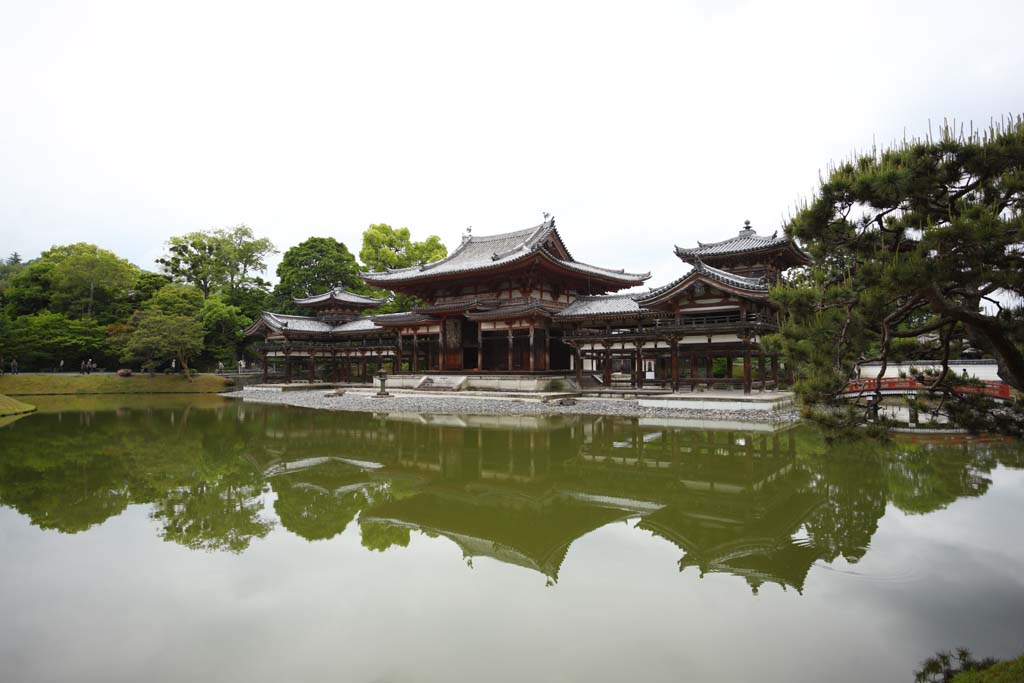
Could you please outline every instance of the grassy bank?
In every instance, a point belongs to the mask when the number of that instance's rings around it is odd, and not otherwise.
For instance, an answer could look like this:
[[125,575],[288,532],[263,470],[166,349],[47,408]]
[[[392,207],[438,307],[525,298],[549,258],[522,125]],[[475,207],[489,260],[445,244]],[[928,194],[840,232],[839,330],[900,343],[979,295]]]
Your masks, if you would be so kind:
[[130,377],[120,377],[113,373],[84,375],[74,373],[48,374],[33,374],[5,375],[0,378],[0,393],[10,396],[50,395],[113,394],[192,393],[214,393],[224,391],[228,388],[227,379],[217,375],[199,375],[190,382],[181,375],[158,375],[151,377],[144,375],[134,375]]
[[36,410],[35,406],[21,402],[6,395],[0,394],[0,417],[5,416],[17,415],[32,412]]
[[982,671],[973,671],[961,673],[954,677],[953,683],[1019,683],[1024,680],[1024,656],[1015,659],[1002,662]]

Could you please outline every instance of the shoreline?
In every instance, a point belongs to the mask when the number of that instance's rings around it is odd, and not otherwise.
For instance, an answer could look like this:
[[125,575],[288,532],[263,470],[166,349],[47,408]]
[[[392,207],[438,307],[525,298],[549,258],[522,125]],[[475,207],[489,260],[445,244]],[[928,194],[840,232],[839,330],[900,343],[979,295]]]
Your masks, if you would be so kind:
[[581,398],[573,405],[559,405],[524,396],[523,398],[443,395],[394,395],[384,398],[374,398],[372,390],[348,389],[343,396],[327,396],[332,391],[320,389],[284,392],[247,388],[240,391],[221,394],[226,397],[257,403],[268,403],[323,410],[378,413],[413,413],[459,415],[585,415],[648,418],[681,418],[693,420],[754,422],[772,424],[793,424],[800,420],[796,407],[778,412],[747,410],[702,410],[682,408],[642,408],[635,399],[605,398]]

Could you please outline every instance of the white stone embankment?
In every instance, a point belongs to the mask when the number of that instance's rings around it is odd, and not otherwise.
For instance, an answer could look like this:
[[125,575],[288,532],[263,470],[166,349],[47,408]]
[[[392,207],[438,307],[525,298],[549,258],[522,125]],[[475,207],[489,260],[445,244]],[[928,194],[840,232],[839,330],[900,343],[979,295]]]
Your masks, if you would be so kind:
[[432,394],[399,394],[384,398],[375,398],[371,390],[346,390],[343,396],[331,396],[332,391],[316,389],[284,392],[248,387],[241,391],[224,395],[248,401],[328,410],[382,413],[460,414],[465,415],[556,415],[577,414],[648,418],[682,418],[705,421],[722,421],[776,423],[791,423],[799,420],[796,408],[773,412],[759,410],[719,410],[676,408],[648,408],[640,406],[638,401],[625,399],[580,398],[572,405],[560,405],[535,398],[525,398]]

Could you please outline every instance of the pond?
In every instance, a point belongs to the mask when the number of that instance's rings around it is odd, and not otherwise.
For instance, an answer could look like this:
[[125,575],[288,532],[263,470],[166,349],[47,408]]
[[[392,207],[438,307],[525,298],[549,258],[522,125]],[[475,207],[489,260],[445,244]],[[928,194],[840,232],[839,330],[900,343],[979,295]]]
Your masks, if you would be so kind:
[[98,397],[43,400],[39,413],[0,425],[0,667],[5,681],[682,681],[911,681],[917,663],[937,650],[965,646],[979,655],[1014,656],[1024,647],[1024,450],[1000,439],[934,438],[829,445],[811,428],[695,430],[656,420],[577,416],[536,417],[334,413],[205,397]]

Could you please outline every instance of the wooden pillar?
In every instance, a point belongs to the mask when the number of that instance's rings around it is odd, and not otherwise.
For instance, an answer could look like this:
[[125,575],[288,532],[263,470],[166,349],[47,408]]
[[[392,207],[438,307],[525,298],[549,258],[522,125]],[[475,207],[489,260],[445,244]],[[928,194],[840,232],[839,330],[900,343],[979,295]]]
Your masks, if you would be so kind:
[[611,346],[604,346],[604,366],[601,377],[604,381],[604,387],[611,387]]
[[536,354],[535,345],[535,326],[532,321],[529,326],[529,351],[528,368],[531,373],[535,370],[535,358]]
[[482,333],[482,323],[478,323],[477,326],[477,371],[483,371],[483,356]]
[[360,357],[360,381],[362,382],[366,381],[367,373],[367,360],[365,355]]
[[339,383],[340,379],[340,371],[337,360],[337,351],[332,349],[331,354],[332,373],[334,381]]
[[671,386],[673,391],[678,391],[679,387],[679,361],[678,340],[671,337],[670,342],[671,347],[670,351],[671,355]]
[[393,374],[401,374],[403,370],[404,355],[403,342],[401,332],[399,332],[397,336],[397,342],[396,353],[397,361],[394,367]]
[[447,346],[447,318],[442,317],[440,325],[440,330],[438,339],[439,353],[438,366],[440,370],[446,370]]
[[544,331],[544,357],[543,370],[551,370],[550,351],[551,331],[549,326]]
[[292,368],[290,351],[285,350],[285,362],[286,378],[285,376],[286,383],[291,383],[292,379]]
[[695,351],[689,352],[690,366],[690,379],[696,379],[698,370],[697,356]]
[[261,352],[262,366],[262,382],[267,384],[269,376],[268,359],[268,355],[266,351]]
[[308,356],[309,360],[308,377],[309,381],[312,385],[316,378],[315,353],[313,350],[310,350]]
[[513,368],[513,331],[511,327],[508,330],[508,337],[507,360],[507,368],[510,372]]
[[765,390],[766,368],[765,360],[765,355],[763,351],[759,351],[759,369],[760,389],[762,392]]
[[713,352],[709,350],[706,355],[706,369],[705,376],[710,380],[713,376],[713,358],[714,360]]
[[582,389],[583,384],[582,382],[583,366],[582,355],[578,346],[573,346],[573,360],[577,386]]
[[779,389],[778,382],[778,354],[772,354],[771,359],[771,378],[777,391]]
[[745,349],[743,357],[743,381],[744,393],[747,394],[751,393],[751,362],[749,349]]
[[411,372],[418,372],[419,365],[418,342],[418,338],[415,332],[413,334],[412,351]]
[[731,379],[733,375],[732,365],[733,361],[733,357],[728,354],[725,357],[726,362],[725,371],[725,379]]
[[636,359],[635,363],[637,371],[637,381],[636,385],[638,389],[643,389],[643,344],[641,343],[637,345]]

